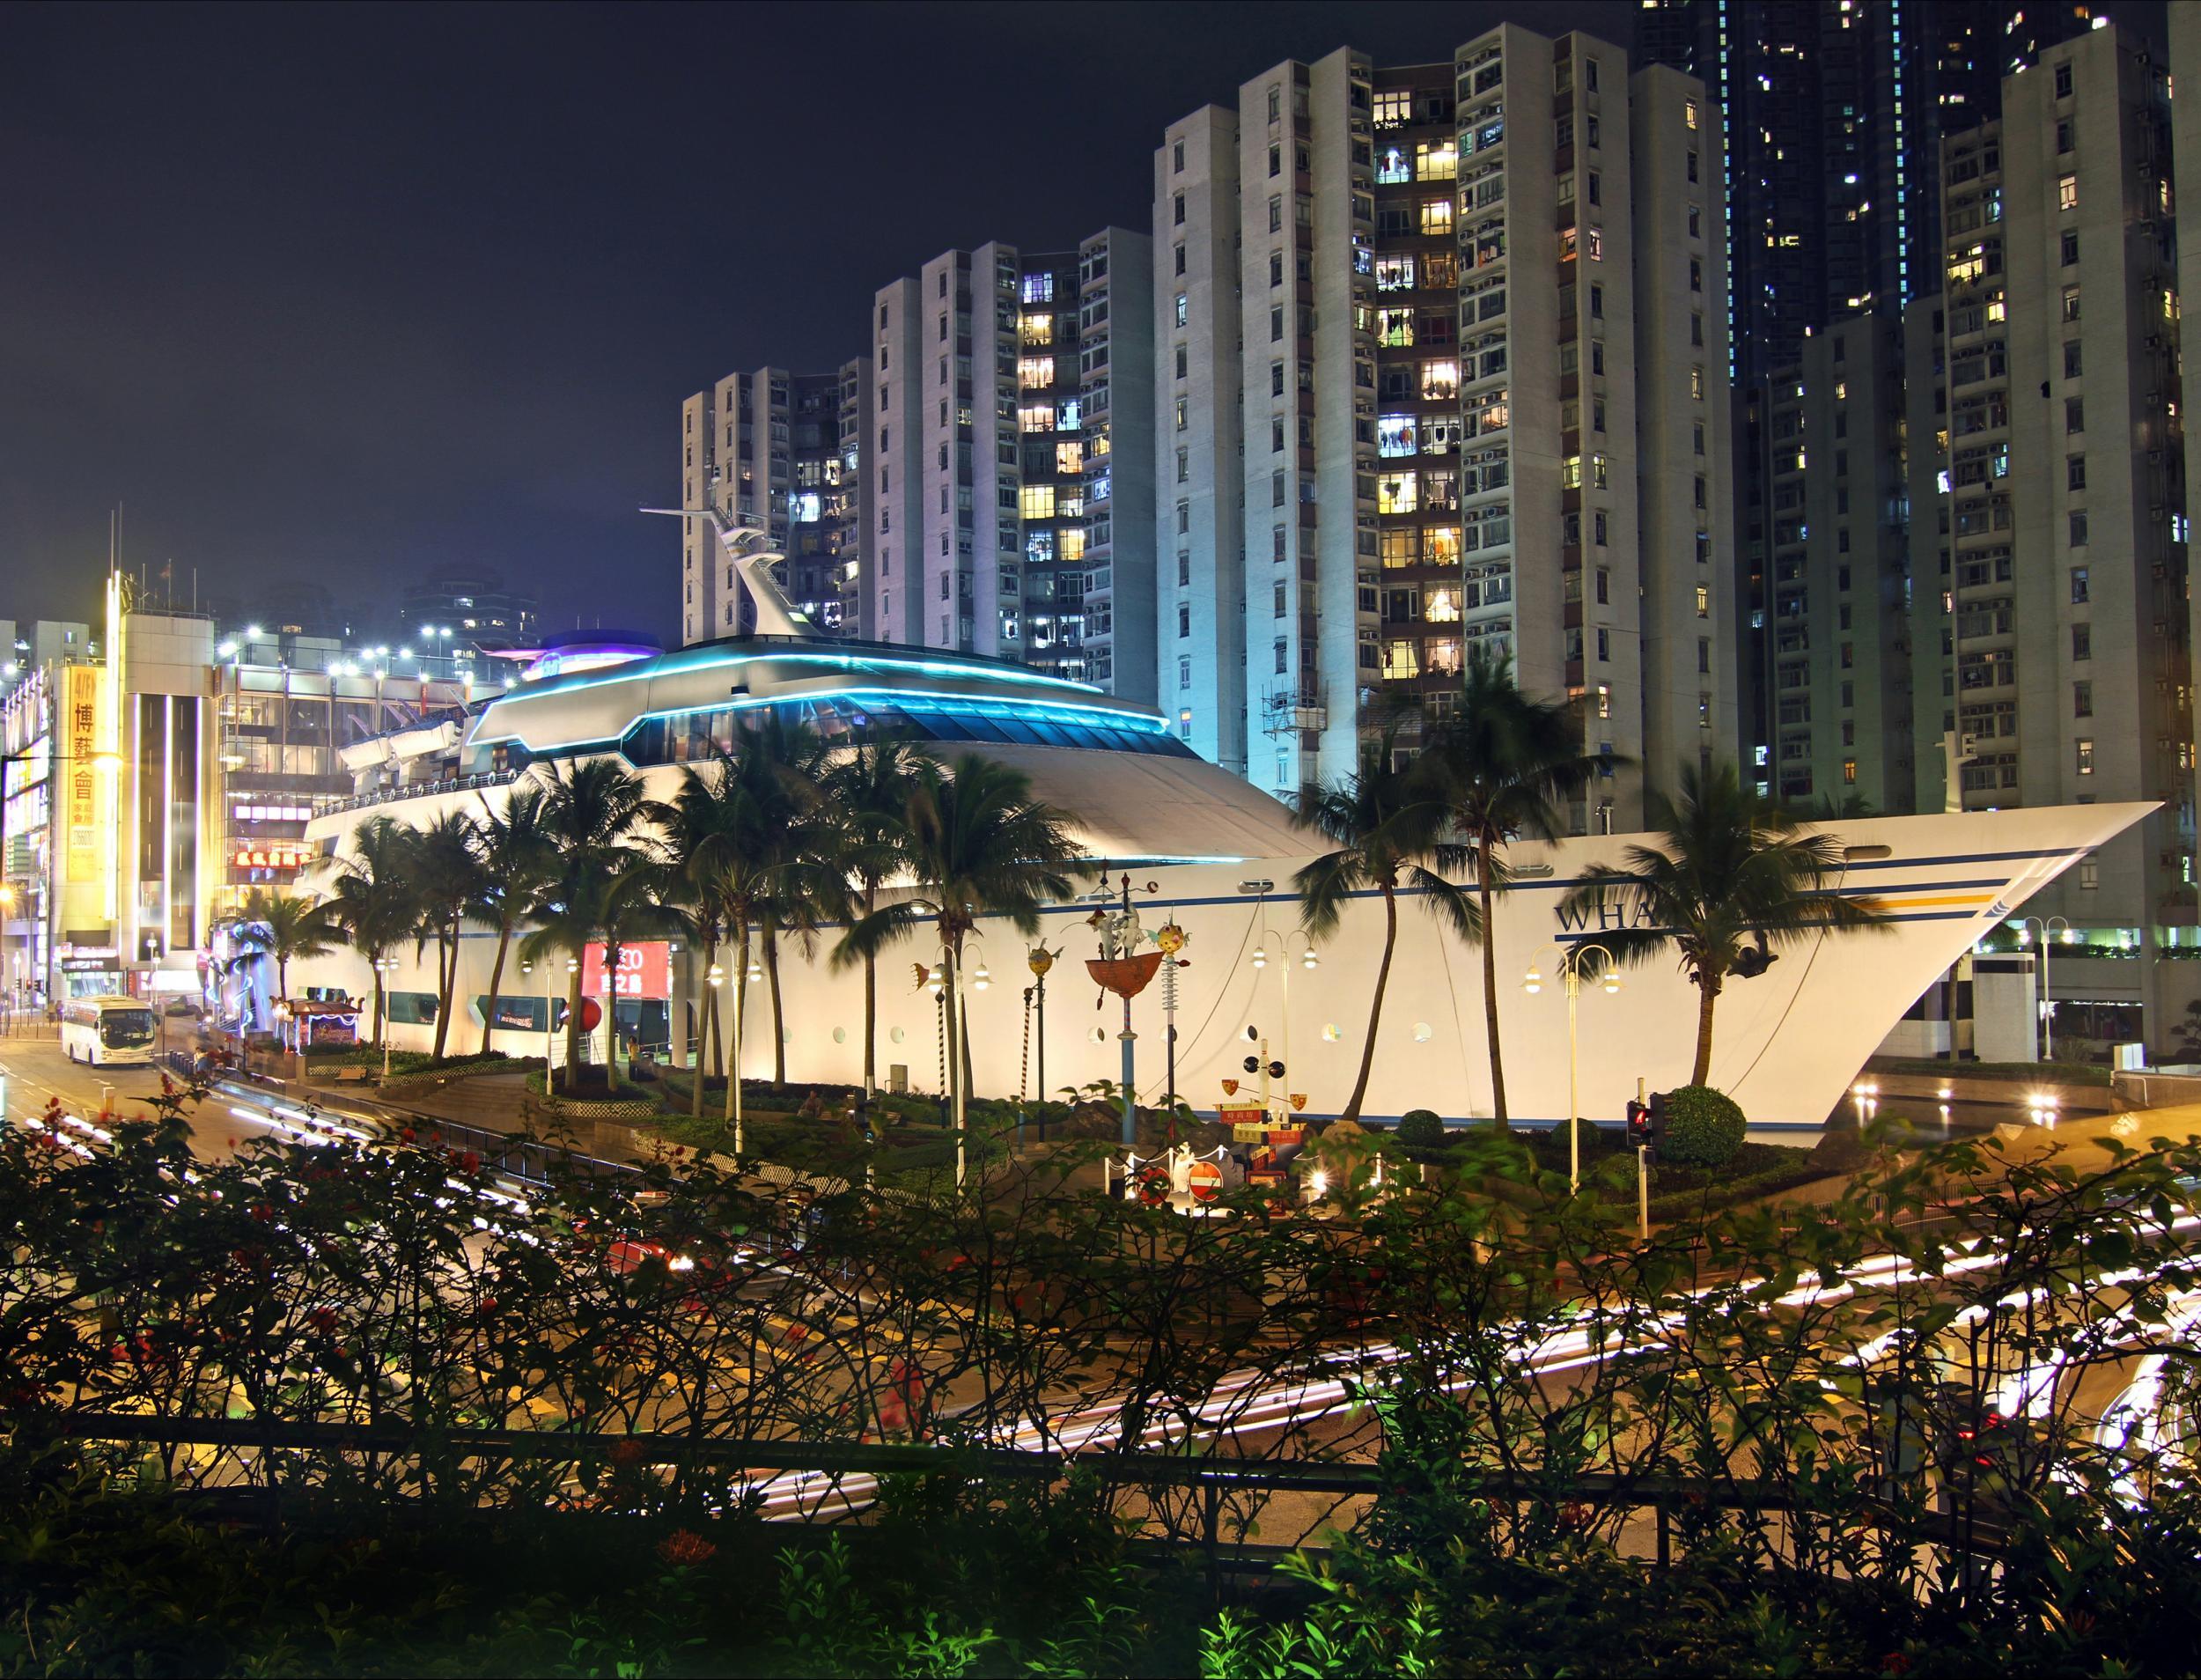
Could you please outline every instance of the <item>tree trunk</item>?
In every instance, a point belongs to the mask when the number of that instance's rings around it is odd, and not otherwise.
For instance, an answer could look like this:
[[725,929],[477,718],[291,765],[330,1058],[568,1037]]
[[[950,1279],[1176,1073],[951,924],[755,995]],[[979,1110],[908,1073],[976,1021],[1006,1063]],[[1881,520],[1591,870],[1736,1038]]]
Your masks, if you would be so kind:
[[1500,1028],[1498,1016],[1495,940],[1494,895],[1491,885],[1491,848],[1486,838],[1477,840],[1478,894],[1482,919],[1482,954],[1487,1050],[1491,1076],[1495,1128],[1502,1133],[1510,1130],[1503,1070]]
[[749,938],[746,920],[738,925],[737,963],[731,976],[734,1028],[727,1050],[724,1118],[728,1125],[733,1122],[737,1090],[741,1075],[744,998],[749,958]]
[[1719,988],[1718,980],[1699,977],[1700,998],[1696,1057],[1691,1083],[1701,1086],[1708,1083],[1712,1043],[1714,1008]]
[[703,967],[706,980],[696,1020],[696,1050],[689,1058],[692,1084],[690,1116],[699,1121],[703,1111],[709,1035],[715,1018],[717,988],[708,985],[709,969],[716,965],[718,947],[715,930],[703,941]]
[[619,1031],[616,1013],[616,981],[621,949],[614,937],[607,939],[605,949],[605,965],[603,1009],[606,1036],[607,1087],[616,1083],[619,1044]]
[[1363,1054],[1355,1086],[1340,1118],[1358,1123],[1372,1072],[1378,1026],[1394,953],[1397,923],[1396,903],[1393,884],[1388,880],[1382,883],[1381,891],[1386,914],[1386,938],[1372,997],[1368,1026],[1365,1035]]
[[578,1091],[582,1057],[581,1019],[582,992],[582,971],[578,962],[569,977],[566,1071],[568,1093]]
[[374,1015],[375,1022],[375,1043],[381,1043],[387,1030],[386,1013],[386,1001],[383,970],[380,966],[380,952],[372,954],[375,991]]
[[772,1010],[775,1084],[784,1085],[786,1081],[785,1045],[786,1039],[781,1013],[781,992],[776,920],[767,920],[763,932],[764,962]]
[[[864,996],[864,1022],[863,1088],[867,1098],[875,1092],[876,971],[874,956],[867,950],[863,959]],[[864,910],[866,919],[876,912],[876,884],[866,879],[864,890]]]
[[487,1056],[491,1047],[491,1037],[497,1012],[499,991],[512,929],[508,924],[500,927],[498,944],[494,960],[487,1006],[485,1010],[481,1045],[482,1053]]
[[438,1060],[445,1055],[450,1025],[457,969],[457,928],[454,916],[448,937],[440,925],[438,931],[438,1006],[432,1054]]
[[278,976],[278,1001],[287,999],[287,957],[278,954],[277,957]]

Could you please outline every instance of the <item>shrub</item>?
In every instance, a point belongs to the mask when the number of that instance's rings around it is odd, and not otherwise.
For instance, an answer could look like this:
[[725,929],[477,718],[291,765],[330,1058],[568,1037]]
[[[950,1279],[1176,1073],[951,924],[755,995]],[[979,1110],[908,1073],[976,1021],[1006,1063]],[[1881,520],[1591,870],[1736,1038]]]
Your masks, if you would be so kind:
[[1705,1086],[1683,1086],[1666,1094],[1665,1125],[1658,1145],[1660,1156],[1677,1162],[1709,1167],[1722,1166],[1733,1159],[1742,1142],[1748,1124],[1740,1107],[1724,1093]]
[[1404,1114],[1396,1125],[1395,1137],[1400,1145],[1410,1147],[1432,1147],[1441,1146],[1445,1139],[1445,1130],[1441,1118],[1433,1111],[1424,1109],[1416,1109]]

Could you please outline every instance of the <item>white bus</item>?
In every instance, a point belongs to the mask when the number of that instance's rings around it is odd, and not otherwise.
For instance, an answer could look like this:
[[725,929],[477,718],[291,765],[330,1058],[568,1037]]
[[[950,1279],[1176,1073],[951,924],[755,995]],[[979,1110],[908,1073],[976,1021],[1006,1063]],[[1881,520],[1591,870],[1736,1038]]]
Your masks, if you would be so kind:
[[61,1005],[60,1041],[70,1060],[93,1065],[147,1065],[155,1061],[156,1023],[151,1006],[143,1000],[121,996],[74,998]]

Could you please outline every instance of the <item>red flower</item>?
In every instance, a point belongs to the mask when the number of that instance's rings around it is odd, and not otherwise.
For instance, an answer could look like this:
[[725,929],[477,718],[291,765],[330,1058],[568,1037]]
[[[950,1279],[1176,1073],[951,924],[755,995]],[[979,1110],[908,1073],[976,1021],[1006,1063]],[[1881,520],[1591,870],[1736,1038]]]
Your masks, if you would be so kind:
[[717,1549],[714,1544],[683,1528],[676,1530],[656,1547],[658,1556],[667,1566],[679,1567],[700,1566],[714,1556]]
[[469,1175],[478,1174],[482,1168],[482,1159],[478,1153],[468,1150],[460,1157],[460,1162],[464,1171]]

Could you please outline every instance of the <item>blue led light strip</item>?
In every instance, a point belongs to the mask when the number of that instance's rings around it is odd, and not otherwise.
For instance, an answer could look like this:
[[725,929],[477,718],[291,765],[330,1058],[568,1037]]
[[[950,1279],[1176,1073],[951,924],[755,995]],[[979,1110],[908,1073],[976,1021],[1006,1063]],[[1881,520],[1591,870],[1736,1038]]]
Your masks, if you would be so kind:
[[[830,699],[870,696],[907,711],[1061,723],[1069,726],[1099,726],[1161,736],[1170,733],[1167,718],[1049,700],[1022,705],[941,691],[910,689],[879,685],[861,685],[774,696],[734,696],[640,712],[616,733],[538,746],[516,731],[476,734],[469,744],[486,745],[516,741],[536,755],[555,755],[589,746],[612,746],[623,741],[644,723],[718,711],[739,711]],[[904,704],[909,699],[939,703],[928,707]]]

